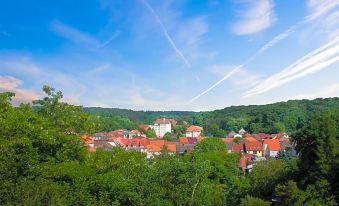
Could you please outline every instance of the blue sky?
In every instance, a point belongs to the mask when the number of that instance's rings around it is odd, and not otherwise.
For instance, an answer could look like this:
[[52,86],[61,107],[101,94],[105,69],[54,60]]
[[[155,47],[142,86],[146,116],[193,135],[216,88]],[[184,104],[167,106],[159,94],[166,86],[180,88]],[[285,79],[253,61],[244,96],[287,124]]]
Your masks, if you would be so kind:
[[62,0],[53,2],[49,1],[28,0],[24,1],[13,0],[2,2],[0,9],[0,91],[13,91],[17,93],[15,103],[28,101],[41,97],[41,87],[46,83],[64,92],[65,101],[86,106],[116,107],[143,110],[212,110],[234,105],[263,104],[294,99],[339,96],[339,1],[331,0],[203,0],[101,0],[76,1]]

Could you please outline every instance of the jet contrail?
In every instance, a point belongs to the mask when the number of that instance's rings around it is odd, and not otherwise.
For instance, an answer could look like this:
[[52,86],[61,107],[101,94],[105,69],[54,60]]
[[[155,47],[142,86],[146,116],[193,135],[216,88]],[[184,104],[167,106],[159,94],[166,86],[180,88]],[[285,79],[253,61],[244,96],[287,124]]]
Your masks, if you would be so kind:
[[318,71],[327,67],[335,62],[339,61],[339,38],[335,38],[335,39],[331,41],[323,46],[319,48],[314,50],[298,60],[278,73],[273,75],[262,82],[252,89],[244,93],[244,97],[248,97],[266,92],[281,85],[285,84],[290,81],[301,77]]
[[239,65],[236,67],[230,72],[224,76],[224,77],[214,84],[209,88],[195,97],[191,99],[188,103],[189,104],[193,102],[197,99],[199,98],[217,86],[222,82],[229,78],[240,69],[244,66],[243,65]]
[[162,22],[159,17],[154,10],[146,0],[140,0],[146,7],[151,13],[160,26],[163,32],[163,33],[167,40],[173,48],[177,54],[184,62],[189,68],[191,65],[184,55],[182,53],[178,48],[169,34],[166,28]]
[[290,34],[294,32],[297,27],[305,21],[300,21],[283,32],[279,34],[276,36],[262,47],[253,55],[240,65],[237,66],[227,74],[221,79],[215,83],[210,87],[201,93],[190,100],[188,104],[192,103],[193,102],[210,91],[221,83],[229,78],[237,72],[243,67],[248,64],[254,60],[264,52],[278,43],[289,36]]

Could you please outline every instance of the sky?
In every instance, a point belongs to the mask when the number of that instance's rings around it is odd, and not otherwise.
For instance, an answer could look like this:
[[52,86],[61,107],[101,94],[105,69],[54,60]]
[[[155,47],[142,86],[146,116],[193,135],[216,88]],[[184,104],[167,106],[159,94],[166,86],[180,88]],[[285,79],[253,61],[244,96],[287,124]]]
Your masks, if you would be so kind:
[[265,104],[293,99],[309,99],[339,96],[339,1],[335,0],[169,0],[63,0],[53,1],[31,0],[2,1],[0,9],[0,92],[11,91],[16,93],[13,103],[27,102],[43,97],[41,89],[43,85],[49,85],[63,92],[65,101],[72,104],[87,106],[125,108],[137,110],[181,110],[202,111],[218,109],[234,105]]

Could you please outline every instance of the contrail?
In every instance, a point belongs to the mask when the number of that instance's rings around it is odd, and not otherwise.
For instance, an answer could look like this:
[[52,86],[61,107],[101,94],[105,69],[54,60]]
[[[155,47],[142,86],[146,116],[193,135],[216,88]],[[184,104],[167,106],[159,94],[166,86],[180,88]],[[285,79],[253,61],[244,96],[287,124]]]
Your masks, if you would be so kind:
[[188,104],[192,103],[193,102],[210,91],[221,83],[229,78],[240,70],[240,69],[254,60],[264,52],[278,43],[289,36],[290,34],[294,32],[297,27],[301,25],[304,21],[300,21],[281,33],[276,36],[262,47],[254,54],[245,61],[240,65],[237,66],[227,74],[221,79],[215,83],[210,87],[201,93],[190,100]]
[[191,67],[191,65],[184,55],[182,53],[178,48],[169,34],[166,28],[162,22],[159,17],[154,10],[146,0],[140,0],[146,7],[151,13],[160,26],[162,30],[164,35],[177,54],[184,62],[188,67]]
[[99,48],[101,48],[105,47],[113,41],[116,37],[120,35],[120,31],[119,30],[115,32],[109,37],[111,38],[108,39],[99,46]]
[[[309,7],[314,7],[313,10],[315,10],[313,15],[309,15],[305,17],[300,21],[293,25],[289,28],[276,36],[273,38],[261,48],[253,55],[247,59],[244,63],[240,65],[235,67],[231,72],[227,74],[220,80],[204,91],[190,100],[189,103],[191,103],[202,96],[207,93],[227,79],[233,75],[242,67],[248,64],[254,60],[267,50],[277,44],[281,41],[288,37],[291,33],[295,32],[296,29],[303,24],[308,23],[324,15],[328,12],[332,11],[333,9],[339,5],[339,2],[329,0],[325,1],[320,0],[320,1],[315,2]],[[330,59],[329,62],[331,62]]]
[[224,77],[214,84],[209,88],[195,97],[191,99],[188,103],[189,104],[193,102],[197,99],[199,98],[210,91],[211,90],[217,86],[222,82],[229,78],[240,69],[245,65],[239,65],[236,67],[230,72],[224,76]]
[[335,38],[335,39],[326,44],[325,45],[314,50],[298,60],[278,73],[268,78],[258,85],[252,89],[244,93],[244,97],[248,97],[267,92],[290,81],[318,71],[327,67],[335,62],[339,61],[339,38]]

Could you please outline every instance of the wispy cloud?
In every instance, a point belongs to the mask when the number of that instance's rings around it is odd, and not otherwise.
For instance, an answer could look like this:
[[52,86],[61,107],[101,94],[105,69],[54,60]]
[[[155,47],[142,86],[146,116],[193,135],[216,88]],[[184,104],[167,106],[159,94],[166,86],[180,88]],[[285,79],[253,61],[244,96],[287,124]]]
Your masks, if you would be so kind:
[[[78,81],[78,80],[71,75],[66,72],[57,71],[47,67],[41,65],[36,63],[31,57],[25,55],[19,54],[9,54],[7,55],[0,55],[0,66],[3,71],[8,71],[12,75],[16,77],[22,77],[23,73],[25,78],[29,78],[34,83],[34,87],[38,87],[40,89],[42,85],[47,84],[62,90],[65,95],[65,101],[78,104],[80,101],[80,97],[84,92],[86,90],[86,86]],[[62,65],[58,65],[57,68],[58,68]],[[21,83],[16,85],[18,86],[22,83]]]
[[275,17],[274,10],[274,4],[273,0],[261,0],[251,1],[247,0],[245,1],[241,1],[242,3],[244,2],[248,5],[246,10],[241,12],[240,15],[242,19],[234,24],[232,28],[233,32],[238,35],[247,35],[256,33],[266,29],[270,27],[276,19]]
[[260,83],[252,89],[244,93],[244,97],[248,97],[256,95],[267,92],[277,87],[285,84],[293,80],[319,71],[333,64],[339,60],[339,38],[336,38],[325,45],[311,52],[298,60],[294,63],[284,69],[280,72],[271,76],[265,80],[261,83]]
[[90,35],[83,32],[75,28],[62,23],[58,21],[54,21],[53,23],[52,21],[52,29],[58,34],[63,37],[72,41],[76,43],[85,43],[85,44],[90,46],[97,47],[101,44],[100,43],[96,38],[94,38]]
[[13,92],[16,94],[12,101],[14,105],[18,105],[21,103],[28,103],[39,98],[41,95],[42,94],[38,92],[33,90],[27,89],[19,88],[22,83],[22,80],[16,78],[11,76],[0,76],[0,92]]
[[290,35],[295,32],[296,29],[305,24],[313,21],[322,16],[328,16],[325,19],[327,27],[329,27],[332,29],[329,29],[332,37],[336,37],[339,33],[339,29],[333,31],[333,25],[338,25],[338,16],[337,12],[333,12],[328,15],[328,13],[332,11],[339,3],[334,3],[330,0],[325,0],[323,4],[321,0],[310,0],[309,3],[310,10],[310,14],[304,18],[281,33],[280,33],[274,37],[263,46],[255,53],[247,59],[240,65],[236,66],[220,80],[193,98],[188,102],[192,103],[199,98],[209,92],[223,82],[228,79],[233,75],[237,73],[243,67],[247,65],[257,58],[263,53],[285,39]]
[[140,0],[145,6],[149,11],[155,19],[156,21],[159,25],[165,37],[176,53],[189,68],[191,65],[190,63],[180,50],[179,50],[171,36],[169,34],[166,28],[155,11],[151,6],[146,0]]
[[304,19],[309,20],[313,20],[325,15],[330,12],[334,9],[339,6],[339,1],[335,0],[309,0],[308,2],[308,6],[310,9],[310,14]]

